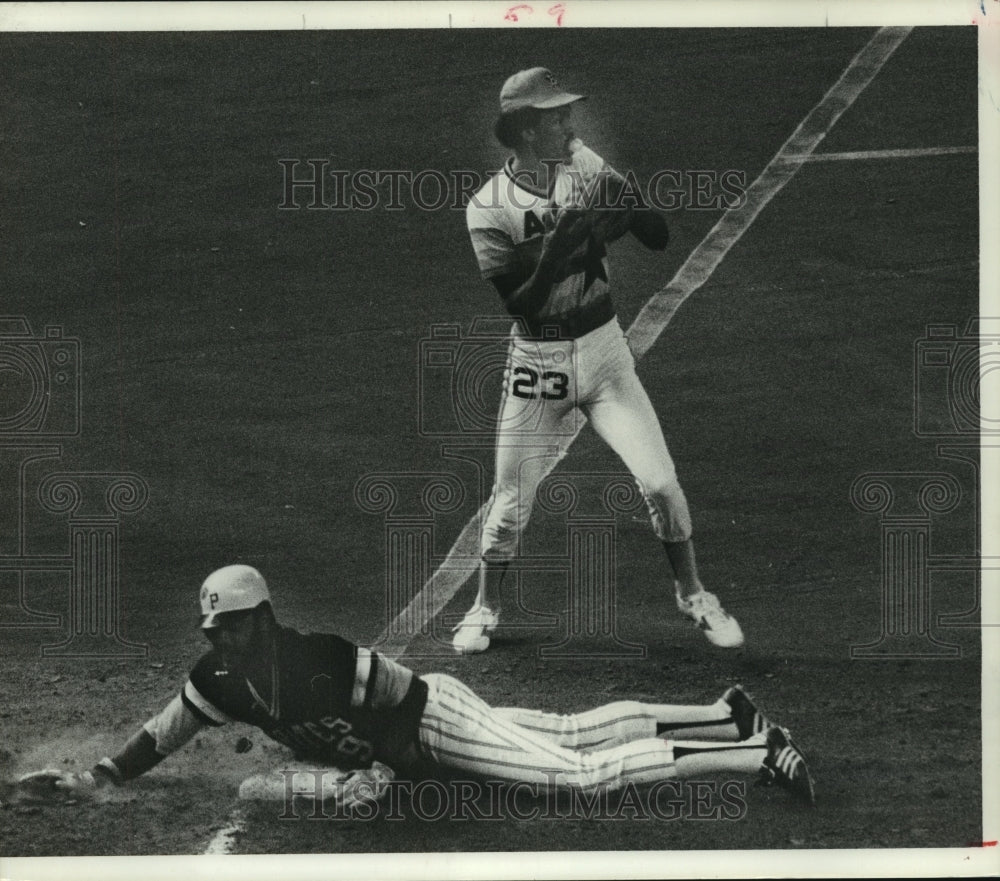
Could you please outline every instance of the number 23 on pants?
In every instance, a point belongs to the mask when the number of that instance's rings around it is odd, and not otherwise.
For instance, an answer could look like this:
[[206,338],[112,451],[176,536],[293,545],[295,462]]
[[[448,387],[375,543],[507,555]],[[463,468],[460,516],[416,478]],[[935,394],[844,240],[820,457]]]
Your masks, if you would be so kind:
[[[517,366],[512,369],[512,374],[515,378],[512,384],[512,394],[517,397],[530,400],[539,397],[548,400],[562,400],[567,397],[569,378],[566,373],[555,371],[545,371],[540,374],[531,368],[524,366]],[[539,385],[542,389],[538,392]]]

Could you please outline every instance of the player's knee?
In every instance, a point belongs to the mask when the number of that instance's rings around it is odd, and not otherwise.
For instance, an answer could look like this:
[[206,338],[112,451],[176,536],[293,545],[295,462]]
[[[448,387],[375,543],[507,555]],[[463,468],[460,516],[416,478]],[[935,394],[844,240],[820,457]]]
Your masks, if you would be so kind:
[[501,563],[512,559],[516,554],[517,536],[512,534],[498,531],[484,531],[480,549],[481,558],[490,563]]
[[653,478],[638,482],[641,491],[650,507],[654,505],[661,509],[674,510],[687,510],[686,498],[675,473],[672,469],[664,471]]
[[517,535],[524,530],[531,513],[531,500],[525,500],[518,492],[504,492],[496,493],[484,529],[494,531],[499,535]]
[[490,518],[494,517],[506,523],[516,523],[526,518],[532,508],[532,499],[527,493],[523,493],[516,486],[496,492],[490,511]]
[[500,515],[495,517],[491,515],[483,529],[480,552],[483,558],[492,561],[501,561],[510,559],[514,556],[517,544],[523,525],[514,511],[514,516],[508,517]]
[[645,485],[639,484],[646,500],[654,532],[661,541],[676,542],[685,541],[691,537],[692,527],[690,511],[683,491],[674,474],[666,474],[659,480]]

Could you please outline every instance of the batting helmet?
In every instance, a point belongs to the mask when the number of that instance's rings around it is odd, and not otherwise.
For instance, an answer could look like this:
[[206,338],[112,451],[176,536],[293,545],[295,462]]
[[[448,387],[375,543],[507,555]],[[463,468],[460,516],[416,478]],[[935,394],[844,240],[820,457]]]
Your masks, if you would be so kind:
[[254,567],[238,564],[224,567],[215,571],[208,576],[201,587],[200,596],[201,610],[203,616],[201,626],[204,630],[218,626],[217,616],[222,613],[256,608],[260,603],[271,600],[267,585],[262,575]]

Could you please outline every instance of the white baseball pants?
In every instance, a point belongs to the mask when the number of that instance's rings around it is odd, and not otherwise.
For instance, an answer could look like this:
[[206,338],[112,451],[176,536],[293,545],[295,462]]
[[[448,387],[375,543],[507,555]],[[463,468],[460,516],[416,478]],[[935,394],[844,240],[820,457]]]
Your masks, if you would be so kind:
[[443,674],[422,675],[430,691],[419,731],[420,745],[427,756],[443,767],[465,771],[492,779],[574,789],[586,792],[599,788],[617,789],[629,782],[639,785],[676,777],[671,741],[655,737],[656,721],[638,702],[618,702],[580,714],[566,716],[516,708],[493,708],[457,679]]
[[526,341],[513,334],[509,350],[496,439],[496,477],[482,536],[481,553],[488,560],[505,560],[514,557],[518,538],[528,522],[539,484],[565,454],[583,418],[589,419],[595,430],[618,455],[636,479],[648,505],[654,532],[662,541],[679,542],[691,537],[691,516],[656,413],[636,373],[634,360],[617,318],[576,340]]

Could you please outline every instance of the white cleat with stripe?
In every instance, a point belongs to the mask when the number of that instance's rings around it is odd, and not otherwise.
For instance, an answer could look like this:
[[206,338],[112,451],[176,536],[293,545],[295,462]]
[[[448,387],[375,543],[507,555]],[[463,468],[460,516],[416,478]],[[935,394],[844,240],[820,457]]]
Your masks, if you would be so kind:
[[499,614],[485,606],[474,606],[453,630],[452,646],[455,651],[461,654],[472,654],[484,652],[490,646],[490,635],[497,629],[499,622]]
[[705,635],[712,644],[724,648],[740,648],[744,643],[744,637],[739,624],[732,616],[723,609],[716,595],[703,589],[685,599],[678,594],[676,598],[679,611],[691,620]]

